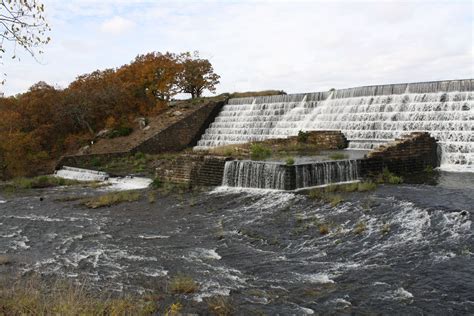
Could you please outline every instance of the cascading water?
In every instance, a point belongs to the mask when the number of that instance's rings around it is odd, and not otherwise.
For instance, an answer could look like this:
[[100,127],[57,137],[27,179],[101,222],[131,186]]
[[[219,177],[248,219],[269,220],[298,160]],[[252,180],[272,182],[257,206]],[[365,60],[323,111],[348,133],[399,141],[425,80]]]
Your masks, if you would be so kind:
[[347,182],[358,180],[359,176],[359,160],[341,160],[339,161],[330,161],[299,165],[295,166],[296,179],[295,184],[296,188],[303,188],[328,184]]
[[288,166],[280,163],[260,161],[240,160],[235,160],[231,161],[226,161],[222,186],[285,190],[291,190],[336,183],[351,182],[359,179],[359,160],[346,160],[319,162],[295,165]]
[[341,130],[349,141],[349,149],[371,149],[414,131],[427,131],[439,141],[442,153],[441,162],[442,169],[474,172],[474,79],[435,82],[373,86],[336,90],[325,92],[250,98],[231,99],[202,137],[195,149],[203,149],[211,147],[292,136],[297,135],[299,130]]
[[274,189],[285,190],[285,182],[287,170],[283,164],[244,160],[227,161],[224,169],[223,186],[259,188],[265,189]]
[[75,180],[82,181],[106,181],[109,177],[108,173],[92,170],[73,167],[63,166],[62,169],[56,171],[55,176],[62,178]]

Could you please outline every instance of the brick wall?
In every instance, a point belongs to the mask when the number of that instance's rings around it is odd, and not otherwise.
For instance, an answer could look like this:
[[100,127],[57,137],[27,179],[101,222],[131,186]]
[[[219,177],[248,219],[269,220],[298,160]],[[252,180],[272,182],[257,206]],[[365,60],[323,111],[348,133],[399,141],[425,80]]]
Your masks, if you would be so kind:
[[427,133],[423,132],[414,132],[387,145],[383,145],[369,153],[366,159],[361,160],[361,173],[363,177],[373,174],[377,174],[385,168],[394,173],[400,174],[423,171],[427,166],[437,167],[439,165],[436,140]]

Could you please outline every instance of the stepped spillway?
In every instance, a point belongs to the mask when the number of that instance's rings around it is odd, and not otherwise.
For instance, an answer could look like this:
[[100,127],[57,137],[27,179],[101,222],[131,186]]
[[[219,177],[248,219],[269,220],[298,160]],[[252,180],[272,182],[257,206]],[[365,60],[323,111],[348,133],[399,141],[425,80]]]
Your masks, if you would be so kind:
[[433,82],[372,86],[303,94],[231,99],[207,130],[195,148],[197,150],[211,147],[257,141],[273,138],[284,138],[297,135],[298,131],[323,130],[341,130],[349,141],[349,149],[372,149],[403,135],[415,131],[427,131],[439,141],[441,150],[441,168],[448,170],[467,171],[474,172],[474,79]]

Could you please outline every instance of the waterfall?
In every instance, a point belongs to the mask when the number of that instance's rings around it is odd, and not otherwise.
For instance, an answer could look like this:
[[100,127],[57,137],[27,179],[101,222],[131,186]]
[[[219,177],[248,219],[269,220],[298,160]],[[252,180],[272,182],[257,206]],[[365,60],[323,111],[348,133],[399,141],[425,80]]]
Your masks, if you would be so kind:
[[310,164],[298,165],[295,166],[296,176],[296,188],[302,188],[330,184],[354,181],[359,179],[359,160],[341,160],[339,161],[330,161],[314,163]]
[[222,185],[226,186],[235,187],[287,190],[292,190],[328,184],[334,184],[359,180],[359,160],[346,160],[319,162],[288,166],[280,163],[244,160],[234,160],[232,161],[227,161],[225,165]]
[[225,164],[223,181],[222,185],[226,186],[269,189],[273,189],[284,190],[285,188],[286,169],[284,165],[276,163],[245,160],[235,160],[231,161],[227,161]]
[[55,171],[55,176],[60,178],[71,179],[81,181],[106,181],[109,177],[108,173],[98,171],[79,168],[64,166],[63,165],[62,169]]
[[474,79],[372,86],[335,90],[328,92],[231,99],[204,134],[195,149],[203,149],[211,147],[256,141],[272,138],[283,138],[296,135],[299,130],[341,130],[349,141],[349,148],[367,150],[375,148],[413,131],[427,131],[439,141],[442,153],[441,162],[442,169],[474,172]]

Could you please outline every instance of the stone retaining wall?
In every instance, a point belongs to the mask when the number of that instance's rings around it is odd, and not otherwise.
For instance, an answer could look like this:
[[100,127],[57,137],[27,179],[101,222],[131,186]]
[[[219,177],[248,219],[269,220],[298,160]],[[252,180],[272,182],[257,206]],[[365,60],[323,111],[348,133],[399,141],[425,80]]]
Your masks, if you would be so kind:
[[415,132],[386,145],[383,145],[369,153],[366,159],[361,159],[361,175],[364,177],[381,172],[385,168],[394,173],[399,174],[423,171],[427,166],[435,167],[439,166],[437,143],[435,139],[425,132]]
[[95,154],[89,154],[62,156],[56,165],[56,169],[60,169],[63,165],[78,167],[91,165],[91,161],[106,161],[109,159],[122,157],[139,152],[151,154],[158,154],[168,152],[176,152],[195,145],[202,134],[208,126],[212,123],[219,112],[227,101],[212,101],[193,112],[189,115],[160,131],[151,137],[138,143],[129,150],[118,152],[114,152]]
[[156,176],[165,181],[176,183],[183,183],[192,186],[218,186],[222,184],[225,162],[232,158],[213,156],[191,155],[182,155],[168,161],[161,161],[161,165],[156,168]]

